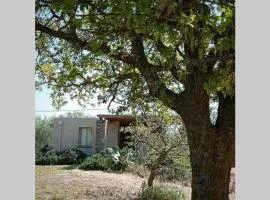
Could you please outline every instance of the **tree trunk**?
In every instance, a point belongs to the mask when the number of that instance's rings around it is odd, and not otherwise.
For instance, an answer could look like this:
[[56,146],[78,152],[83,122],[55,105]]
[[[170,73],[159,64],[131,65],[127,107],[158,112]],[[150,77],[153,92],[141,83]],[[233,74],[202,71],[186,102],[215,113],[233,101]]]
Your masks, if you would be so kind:
[[189,146],[192,171],[192,200],[229,200],[229,191],[230,173],[234,157],[235,147],[235,140],[234,127],[235,123],[234,121],[235,117],[234,106],[234,99],[227,98],[227,99],[220,97],[219,104],[218,117],[216,125],[212,125],[209,119],[205,118],[207,112],[206,107],[202,105],[196,106],[198,108],[189,109],[189,111],[183,115],[188,137]]
[[167,155],[169,151],[165,151],[161,152],[159,156],[153,164],[152,164],[149,177],[148,178],[148,187],[152,187],[153,186],[153,182],[157,174],[157,171],[165,160]]
[[[234,145],[230,144],[233,142],[233,138],[228,136],[222,137],[211,136],[209,137],[205,137],[205,139],[200,141],[205,144],[199,145],[191,145],[190,148],[191,155],[192,177],[192,200],[229,200],[229,192],[230,172],[232,164],[234,149]],[[213,140],[211,142],[206,142],[205,140]]]
[[157,173],[157,169],[153,168],[151,168],[149,177],[148,178],[148,187],[152,187],[153,186],[153,182]]

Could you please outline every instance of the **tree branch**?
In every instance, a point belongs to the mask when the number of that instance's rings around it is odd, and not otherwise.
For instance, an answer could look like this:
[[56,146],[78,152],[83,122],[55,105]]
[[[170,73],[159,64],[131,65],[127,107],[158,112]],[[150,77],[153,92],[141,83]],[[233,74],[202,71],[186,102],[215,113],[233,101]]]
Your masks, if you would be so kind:
[[86,41],[80,40],[74,33],[70,33],[61,31],[57,31],[47,27],[41,24],[36,20],[35,25],[35,29],[42,32],[54,37],[61,39],[63,39],[71,43],[76,46],[79,45],[80,48],[85,48],[89,43]]
[[[164,82],[162,82],[158,74],[161,70],[161,66],[153,65],[148,62],[144,52],[143,42],[141,37],[137,36],[132,40],[132,55],[123,52],[117,53],[112,53],[110,47],[105,42],[101,44],[100,48],[101,52],[109,57],[122,62],[128,64],[134,68],[138,68],[140,72],[145,79],[149,87],[150,95],[163,101],[165,104],[173,109],[178,108],[184,103],[182,100],[181,94],[179,95],[167,88]],[[77,36],[75,32],[66,32],[58,30],[54,30],[45,26],[41,24],[36,20],[35,26],[36,30],[40,31],[54,37],[65,40],[70,43],[83,49],[94,52],[92,48],[89,41],[82,40]]]
[[161,100],[166,105],[173,109],[177,108],[179,109],[182,104],[184,108],[184,100],[183,102],[182,94],[177,94],[175,93],[171,90],[166,87],[166,85],[161,79],[158,74],[158,71],[159,73],[161,68],[162,67],[151,64],[148,62],[144,52],[144,48],[143,45],[142,38],[137,36],[132,42],[132,50],[136,58],[136,63],[138,63],[137,67],[145,79],[148,85],[150,95]]

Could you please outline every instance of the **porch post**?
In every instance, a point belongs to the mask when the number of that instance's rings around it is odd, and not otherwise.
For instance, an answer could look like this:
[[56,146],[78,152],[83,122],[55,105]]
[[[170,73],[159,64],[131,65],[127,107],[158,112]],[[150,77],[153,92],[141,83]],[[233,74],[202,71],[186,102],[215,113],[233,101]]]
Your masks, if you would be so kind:
[[105,149],[105,135],[106,131],[105,128],[106,130],[105,123],[106,125],[106,120],[102,119],[98,119],[96,122],[96,150],[97,152],[101,151]]

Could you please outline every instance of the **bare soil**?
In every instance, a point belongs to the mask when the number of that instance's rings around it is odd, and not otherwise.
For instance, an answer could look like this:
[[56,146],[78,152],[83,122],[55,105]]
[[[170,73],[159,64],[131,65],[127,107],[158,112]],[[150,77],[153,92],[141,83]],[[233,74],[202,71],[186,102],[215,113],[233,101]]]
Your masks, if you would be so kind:
[[[135,198],[140,190],[145,179],[128,173],[113,173],[98,171],[84,171],[73,168],[69,166],[36,166],[36,183],[35,181],[36,190],[35,199],[42,200],[87,200],[130,200]],[[187,195],[187,199],[190,199],[191,190],[190,186],[183,186],[178,183],[177,184],[169,183],[164,183],[180,187],[185,190]],[[233,188],[230,200],[234,200],[234,190]]]

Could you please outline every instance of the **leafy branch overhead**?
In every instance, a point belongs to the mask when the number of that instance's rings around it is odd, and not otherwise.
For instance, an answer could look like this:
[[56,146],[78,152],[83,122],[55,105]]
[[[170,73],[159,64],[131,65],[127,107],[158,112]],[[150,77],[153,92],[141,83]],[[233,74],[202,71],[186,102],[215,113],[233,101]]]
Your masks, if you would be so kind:
[[68,0],[58,1],[38,0],[36,4],[36,15],[35,19],[37,62],[36,69],[38,85],[47,83],[53,91],[54,102],[56,106],[61,106],[64,102],[66,93],[83,103],[87,102],[98,91],[102,93],[99,97],[101,103],[109,101],[121,103],[125,108],[138,104],[146,104],[156,99],[160,100],[173,109],[187,103],[182,93],[195,89],[192,83],[194,76],[199,77],[203,83],[203,88],[210,94],[216,95],[220,92],[226,95],[232,95],[234,90],[234,5],[229,2],[217,1],[156,1],[152,0],[146,1],[94,1],[80,0],[74,1]]

